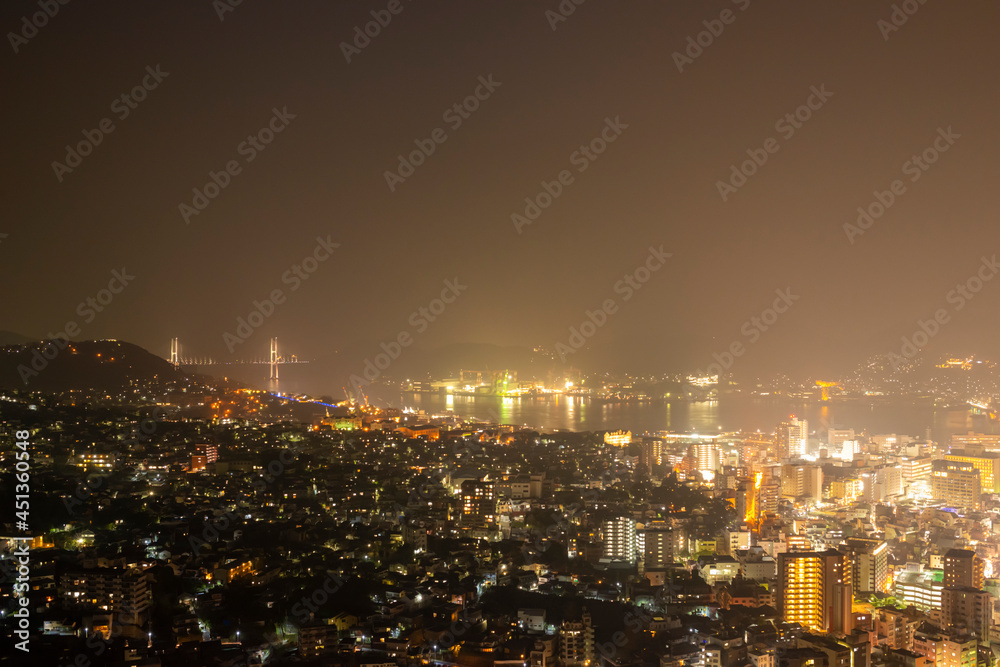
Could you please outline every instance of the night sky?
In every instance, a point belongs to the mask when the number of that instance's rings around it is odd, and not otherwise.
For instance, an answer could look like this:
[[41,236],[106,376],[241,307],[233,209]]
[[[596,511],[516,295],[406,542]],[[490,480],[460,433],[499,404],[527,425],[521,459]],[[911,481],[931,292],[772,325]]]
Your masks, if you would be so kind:
[[[670,2],[587,0],[558,22],[559,2],[399,0],[397,14],[386,13],[390,2],[245,1],[226,12],[220,2],[68,2],[27,40],[21,18],[40,11],[35,1],[2,3],[4,150],[0,264],[5,286],[1,328],[38,339],[78,323],[78,339],[119,338],[166,356],[175,335],[193,355],[265,356],[270,335],[305,359],[347,349],[360,361],[405,331],[415,339],[408,356],[455,343],[554,348],[609,298],[616,310],[569,362],[587,369],[650,371],[703,367],[736,340],[747,345],[734,373],[827,373],[852,368],[871,354],[892,352],[939,308],[950,316],[927,350],[999,357],[1000,281],[989,282],[959,310],[947,295],[1000,249],[998,82],[1000,5],[989,0],[900,2],[894,28],[890,1]],[[222,336],[276,288],[285,302],[231,355]],[[436,131],[446,139],[403,181],[388,185],[385,173]],[[754,341],[740,330],[788,288],[798,300]],[[671,255],[627,301],[615,285],[661,247]],[[77,305],[98,293],[122,267],[136,277],[93,319]],[[186,217],[180,209],[232,160],[238,171],[201,212]],[[411,317],[456,279],[467,288],[422,332]],[[295,289],[286,272],[314,253],[318,237],[340,245]],[[71,170],[55,166],[104,119],[115,127]],[[562,173],[562,193],[528,225],[511,219]],[[844,229],[876,200],[876,190],[896,199],[866,230]],[[735,191],[720,186],[752,153],[768,159]],[[374,11],[392,18],[362,49],[347,49]],[[243,143],[269,125],[282,128],[261,151]],[[577,151],[603,133],[614,138],[592,161]],[[906,164],[938,141],[934,165]],[[805,122],[782,120],[811,101]],[[471,95],[476,111],[446,113]],[[120,99],[147,81],[132,109]],[[688,44],[702,32],[702,53]]]

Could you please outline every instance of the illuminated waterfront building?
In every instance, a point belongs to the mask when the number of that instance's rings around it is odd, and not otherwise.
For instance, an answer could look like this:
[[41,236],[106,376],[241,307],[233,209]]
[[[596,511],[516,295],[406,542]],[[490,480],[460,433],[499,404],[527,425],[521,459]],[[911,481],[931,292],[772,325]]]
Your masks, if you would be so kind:
[[604,442],[606,445],[620,447],[628,446],[632,440],[632,433],[629,431],[620,430],[606,432],[604,436]]
[[970,448],[970,446],[990,447],[1000,449],[1000,434],[986,434],[970,431],[966,434],[953,434],[951,437],[951,447]]

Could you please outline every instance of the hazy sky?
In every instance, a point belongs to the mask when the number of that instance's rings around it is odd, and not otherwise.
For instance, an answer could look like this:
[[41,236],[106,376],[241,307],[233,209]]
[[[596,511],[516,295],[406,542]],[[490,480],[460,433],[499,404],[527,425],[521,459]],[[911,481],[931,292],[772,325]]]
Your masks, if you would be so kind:
[[[930,348],[998,355],[1000,281],[990,282],[960,309],[947,295],[1000,249],[997,186],[1000,5],[991,1],[900,3],[892,31],[893,2],[712,1],[664,2],[589,0],[558,22],[559,1],[270,2],[247,0],[223,13],[224,1],[68,3],[36,30],[22,24],[40,5],[13,0],[2,4],[5,159],[0,267],[6,287],[0,328],[38,337],[77,323],[81,339],[116,337],[166,355],[174,335],[194,354],[228,355],[223,336],[276,288],[286,298],[233,356],[264,356],[269,335],[302,357],[320,357],[332,349],[370,350],[406,332],[415,342],[411,352],[461,341],[523,346],[569,344],[570,330],[610,298],[615,310],[571,361],[614,368],[704,366],[736,340],[747,349],[732,370],[825,372],[895,349],[940,307],[950,316]],[[880,219],[850,238],[845,228],[898,178],[896,199]],[[511,222],[564,170],[562,191],[531,225]],[[198,215],[182,214],[202,188],[232,160],[235,174]],[[631,297],[618,281],[637,270],[660,245],[670,256]],[[98,313],[82,308],[122,267],[136,277]],[[316,250],[318,236],[338,245],[304,282],[286,273]],[[385,177],[419,141],[435,149],[403,182]],[[786,288],[798,298],[765,332],[752,325]],[[768,159],[740,187],[719,189],[749,152]],[[433,322],[419,315],[455,278],[464,288]],[[349,46],[374,13],[389,21],[361,48]],[[101,140],[72,168],[65,147],[87,141],[84,131]],[[602,134],[610,140],[592,160],[579,150]],[[923,168],[907,161],[929,149],[936,162]],[[781,120],[811,102],[805,122]],[[451,109],[471,96],[472,112]]]

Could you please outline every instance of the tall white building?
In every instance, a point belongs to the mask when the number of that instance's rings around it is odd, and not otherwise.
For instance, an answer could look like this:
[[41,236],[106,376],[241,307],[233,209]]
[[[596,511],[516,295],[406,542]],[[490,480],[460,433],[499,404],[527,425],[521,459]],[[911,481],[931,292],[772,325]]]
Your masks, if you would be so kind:
[[781,466],[781,492],[783,496],[795,499],[807,500],[817,503],[822,502],[823,476],[822,467],[814,464],[790,465]]
[[805,454],[808,443],[808,420],[800,420],[793,416],[789,421],[779,424],[776,436],[777,450],[777,456],[779,460],[786,459],[799,459]]
[[841,445],[841,458],[846,461],[853,461],[855,454],[861,453],[861,446],[859,440],[844,440]]
[[582,621],[564,621],[559,631],[559,663],[565,667],[589,667],[594,661],[595,656],[594,645],[594,632],[590,614],[584,609]]
[[602,529],[604,544],[604,557],[616,560],[622,560],[634,563],[636,559],[637,544],[635,519],[625,517],[617,517],[603,522]]
[[891,497],[899,496],[903,493],[902,476],[902,466],[897,465],[888,465],[878,468],[872,472],[863,473],[861,477],[864,483],[865,500],[869,502],[882,502]]
[[854,429],[839,429],[829,428],[827,440],[830,450],[835,451],[838,449],[842,448],[845,442],[855,440],[855,434]]
[[719,470],[721,461],[719,445],[712,441],[692,444],[689,450],[691,456],[696,470],[701,473],[709,473],[709,476],[713,475]]

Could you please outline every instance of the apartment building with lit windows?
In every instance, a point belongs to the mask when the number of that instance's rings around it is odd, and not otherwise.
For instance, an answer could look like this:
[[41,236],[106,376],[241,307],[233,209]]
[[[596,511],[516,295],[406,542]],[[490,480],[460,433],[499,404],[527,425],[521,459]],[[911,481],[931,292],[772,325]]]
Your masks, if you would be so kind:
[[66,573],[60,577],[58,589],[64,604],[68,607],[72,607],[113,612],[125,623],[137,623],[144,617],[152,602],[150,583],[146,573],[136,568],[110,568],[101,567],[75,570]]
[[974,468],[980,472],[981,493],[1000,493],[1000,453],[994,452],[988,452],[975,448],[952,448],[944,457],[945,461],[971,463]]
[[812,632],[850,633],[853,628],[852,604],[853,594],[849,556],[833,549],[821,552],[809,551],[780,553],[778,557],[778,608],[785,622],[800,624]]
[[934,498],[948,502],[949,506],[969,511],[979,510],[981,486],[980,473],[971,462],[938,460],[933,462],[933,467],[931,479],[932,494]]
[[917,632],[914,635],[914,643],[913,652],[921,655],[928,659],[937,667],[977,667],[977,642],[975,637],[945,633],[940,634]]
[[617,517],[603,521],[601,530],[604,546],[603,554],[605,558],[635,563],[637,550],[637,542],[636,523],[634,519],[627,517]]
[[494,482],[481,480],[466,480],[461,483],[460,491],[461,507],[461,519],[464,524],[484,524],[491,525],[497,523],[497,497]]
[[888,593],[888,544],[881,540],[864,538],[848,538],[840,549],[850,555],[853,589],[857,592],[871,592]]
[[950,549],[944,555],[943,563],[944,569],[943,583],[945,587],[964,586],[982,590],[984,583],[984,560],[973,551],[961,549]]

